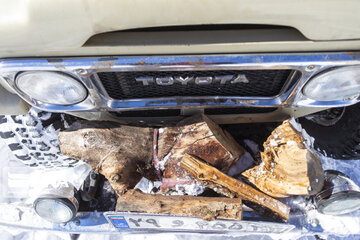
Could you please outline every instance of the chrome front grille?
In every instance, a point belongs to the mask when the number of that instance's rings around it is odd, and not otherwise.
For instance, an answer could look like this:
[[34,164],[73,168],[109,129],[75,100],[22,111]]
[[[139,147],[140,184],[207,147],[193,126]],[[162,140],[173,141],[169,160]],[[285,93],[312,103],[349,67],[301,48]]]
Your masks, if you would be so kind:
[[[92,112],[87,115],[96,118],[100,115],[106,117],[106,112],[115,112],[161,110],[167,110],[172,109],[187,112],[203,110],[210,114],[208,109],[222,109],[229,108],[224,113],[228,112],[233,113],[235,109],[230,108],[254,108],[275,108],[280,110],[283,118],[294,115],[299,115],[305,113],[296,109],[303,108],[312,109],[348,106],[359,102],[360,98],[344,99],[329,101],[320,101],[308,98],[303,93],[303,87],[315,76],[331,69],[349,66],[360,66],[360,52],[320,52],[316,53],[291,53],[194,55],[124,56],[88,57],[2,59],[0,59],[0,80],[4,86],[19,95],[29,104],[43,110],[53,112]],[[79,81],[87,91],[87,97],[81,102],[71,105],[51,104],[39,101],[19,90],[16,85],[16,78],[20,72],[47,71],[61,72],[70,76]],[[248,122],[253,118],[243,120]],[[216,111],[211,114],[216,115]]]
[[[151,98],[167,97],[214,96],[261,97],[272,97],[279,94],[292,74],[293,70],[283,69],[275,70],[218,70],[196,71],[144,71],[112,72],[101,72],[97,74],[108,95],[112,98],[117,100],[126,99]],[[242,76],[245,80],[238,82],[233,81],[238,76]],[[177,80],[178,78],[187,79],[189,80],[185,83]],[[200,84],[196,79],[202,79],[206,81]],[[141,81],[142,78],[146,78],[150,81]]]

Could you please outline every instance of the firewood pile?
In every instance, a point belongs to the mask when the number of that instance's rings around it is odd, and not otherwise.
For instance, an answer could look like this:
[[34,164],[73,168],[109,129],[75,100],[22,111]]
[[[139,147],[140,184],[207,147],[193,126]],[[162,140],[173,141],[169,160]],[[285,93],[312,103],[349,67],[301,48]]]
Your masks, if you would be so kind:
[[[233,175],[235,167],[245,165],[244,158],[246,151],[233,137],[205,115],[188,118],[174,127],[166,127],[161,129],[124,126],[113,123],[78,121],[68,129],[59,133],[59,142],[62,153],[72,158],[84,161],[108,179],[118,198],[115,210],[157,214],[166,214],[199,217],[205,220],[223,219],[242,220],[242,203],[252,208],[260,214],[272,217],[276,220],[288,221],[290,208],[280,200],[291,195],[312,195],[317,193],[323,188],[324,174],[319,158],[306,146],[304,136],[293,127],[289,121],[285,121],[273,131],[264,144],[260,163],[254,161],[253,166]],[[232,171],[231,178],[227,173]]]

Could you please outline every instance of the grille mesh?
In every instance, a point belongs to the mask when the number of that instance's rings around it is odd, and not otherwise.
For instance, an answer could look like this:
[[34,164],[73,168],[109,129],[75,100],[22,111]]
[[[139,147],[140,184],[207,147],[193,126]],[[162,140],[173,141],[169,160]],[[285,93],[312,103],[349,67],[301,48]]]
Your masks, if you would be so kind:
[[[292,70],[220,70],[216,71],[164,71],[110,72],[102,72],[97,74],[109,96],[114,99],[125,99],[148,98],[164,97],[183,96],[230,96],[269,97],[278,95],[292,71]],[[197,85],[193,82],[189,82],[187,85],[183,85],[179,82],[175,81],[173,85],[162,86],[154,83],[144,86],[142,82],[136,82],[135,77],[176,77],[180,76],[184,78],[189,76],[198,77],[233,75],[237,76],[239,74],[245,74],[250,83],[241,83],[231,84],[229,80],[225,85],[218,82],[214,82],[207,85]]]

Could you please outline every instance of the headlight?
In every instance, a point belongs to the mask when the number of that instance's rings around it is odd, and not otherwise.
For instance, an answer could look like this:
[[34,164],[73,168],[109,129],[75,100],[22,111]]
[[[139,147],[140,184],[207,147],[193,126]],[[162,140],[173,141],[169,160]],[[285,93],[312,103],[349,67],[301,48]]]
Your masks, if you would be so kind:
[[55,188],[51,187],[47,188],[43,192],[34,202],[34,208],[37,214],[41,217],[51,222],[56,223],[65,223],[73,219],[76,215],[79,206],[79,202],[75,195],[76,190],[72,185],[68,184],[66,185],[62,185]]
[[25,72],[18,75],[15,83],[17,88],[31,98],[40,101],[44,103],[60,105],[70,105],[78,103],[84,100],[87,95],[87,91],[81,83],[75,79],[69,76],[62,73],[52,72]]
[[303,90],[303,94],[307,97],[314,100],[321,101],[331,101],[342,100],[359,96],[360,90],[360,66],[353,66],[355,67],[350,67],[335,69],[319,75],[310,80],[305,86]]
[[332,215],[339,215],[349,213],[356,210],[360,208],[360,189],[349,177],[342,173],[334,170],[325,170],[325,178],[324,189],[320,193],[315,196],[315,202],[320,213]]

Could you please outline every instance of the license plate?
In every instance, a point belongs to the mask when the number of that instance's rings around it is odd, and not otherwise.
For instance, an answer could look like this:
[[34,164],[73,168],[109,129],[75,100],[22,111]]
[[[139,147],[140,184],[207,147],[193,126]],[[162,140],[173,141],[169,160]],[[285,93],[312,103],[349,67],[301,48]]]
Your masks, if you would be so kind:
[[252,221],[219,220],[209,221],[205,221],[200,218],[163,215],[159,215],[136,213],[110,212],[105,214],[105,216],[110,223],[116,228],[121,231],[172,231],[204,232],[241,232],[264,233],[282,233],[289,232],[296,227],[293,225],[268,222]]

